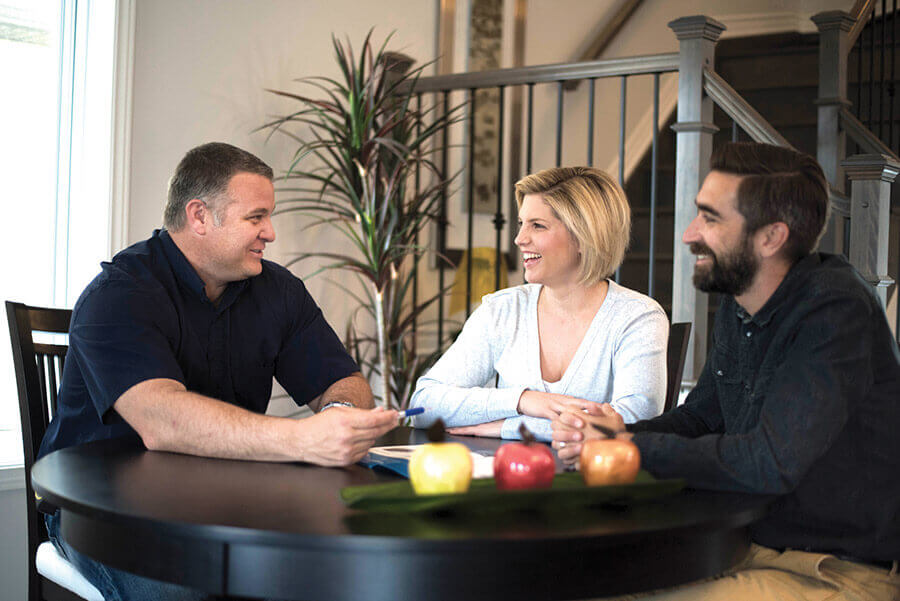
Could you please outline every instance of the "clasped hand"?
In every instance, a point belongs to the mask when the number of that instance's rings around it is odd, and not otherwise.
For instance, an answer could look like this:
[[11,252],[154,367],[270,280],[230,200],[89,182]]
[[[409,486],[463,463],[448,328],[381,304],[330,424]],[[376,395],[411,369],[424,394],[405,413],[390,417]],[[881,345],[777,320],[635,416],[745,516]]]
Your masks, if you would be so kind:
[[625,428],[624,420],[612,407],[604,403],[591,403],[582,410],[574,409],[567,409],[556,416],[552,421],[553,438],[552,447],[557,450],[560,460],[569,465],[576,463],[581,453],[582,443],[586,440],[603,438],[606,436],[590,425],[596,424],[617,432],[623,432],[617,436],[630,438],[630,433],[624,432]]
[[[572,411],[585,410],[597,403],[567,395],[527,390],[520,395],[517,407],[517,412],[522,415],[543,418],[552,420],[556,418],[563,412],[568,410]],[[454,435],[463,435],[487,437],[500,437],[504,420],[500,420],[480,424],[450,428],[448,432]]]

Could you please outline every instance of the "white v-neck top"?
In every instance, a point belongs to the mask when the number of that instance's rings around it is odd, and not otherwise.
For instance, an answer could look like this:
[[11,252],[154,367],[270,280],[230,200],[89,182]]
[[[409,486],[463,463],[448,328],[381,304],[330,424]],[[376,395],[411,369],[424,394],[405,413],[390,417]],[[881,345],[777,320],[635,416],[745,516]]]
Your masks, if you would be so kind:
[[484,297],[482,303],[470,316],[458,338],[435,365],[418,382],[409,406],[427,408],[424,414],[413,418],[415,427],[427,427],[440,417],[448,427],[471,425],[503,419],[502,438],[517,439],[519,426],[522,422],[541,440],[551,440],[552,434],[549,420],[519,415],[517,409],[519,398],[524,390],[546,391],[609,404],[629,423],[660,415],[665,400],[668,321],[663,310],[653,299],[610,281],[607,296],[597,312],[571,362],[560,380],[552,383],[544,381],[541,375],[537,307],[541,284],[528,284],[499,291]]

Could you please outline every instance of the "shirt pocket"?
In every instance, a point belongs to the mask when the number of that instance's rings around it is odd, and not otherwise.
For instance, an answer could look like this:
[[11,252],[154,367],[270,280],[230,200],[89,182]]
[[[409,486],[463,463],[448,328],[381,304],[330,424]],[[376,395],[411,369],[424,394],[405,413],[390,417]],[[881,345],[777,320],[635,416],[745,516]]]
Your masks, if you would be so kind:
[[740,366],[737,352],[726,347],[717,345],[712,358],[713,362],[712,367],[717,395],[726,426],[733,424],[739,419],[739,409],[744,404],[739,401],[743,397],[744,387],[741,377]]

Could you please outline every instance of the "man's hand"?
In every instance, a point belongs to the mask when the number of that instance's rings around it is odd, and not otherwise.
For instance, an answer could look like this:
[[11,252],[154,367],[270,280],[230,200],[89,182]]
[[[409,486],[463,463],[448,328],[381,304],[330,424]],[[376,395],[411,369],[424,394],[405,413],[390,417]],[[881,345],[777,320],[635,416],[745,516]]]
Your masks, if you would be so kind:
[[500,438],[502,427],[504,420],[489,422],[476,425],[450,428],[446,431],[453,435],[461,435]]
[[594,402],[566,395],[527,390],[522,393],[519,399],[517,409],[519,414],[554,420],[558,415],[567,410],[587,409],[589,405],[597,405]]
[[589,425],[596,424],[617,432],[625,430],[624,420],[614,409],[607,404],[592,403],[585,411],[565,411],[552,421],[553,437],[552,447],[557,449],[559,458],[565,463],[570,465],[576,463],[580,455],[583,441],[593,439],[604,438],[603,434]]
[[398,411],[384,409],[380,407],[371,410],[342,407],[333,407],[311,417],[297,421],[297,426],[302,430],[298,435],[297,443],[302,446],[301,457],[303,461],[323,466],[341,466],[353,464],[361,459],[371,447],[377,438],[397,426],[399,422]]

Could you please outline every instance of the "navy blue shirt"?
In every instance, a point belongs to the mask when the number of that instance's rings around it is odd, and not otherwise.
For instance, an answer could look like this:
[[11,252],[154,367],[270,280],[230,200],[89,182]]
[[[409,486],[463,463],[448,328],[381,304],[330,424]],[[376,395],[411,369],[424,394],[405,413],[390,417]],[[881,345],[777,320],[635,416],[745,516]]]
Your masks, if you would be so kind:
[[843,257],[816,253],[796,263],[770,298],[756,314],[749,316],[730,295],[722,298],[713,329],[714,343],[697,384],[682,406],[659,417],[630,425],[645,468],[660,477],[685,477],[691,487],[779,495],[769,515],[751,528],[754,541],[762,545],[847,555],[870,560],[900,560],[900,351],[889,329],[883,309],[871,287]]
[[274,376],[299,406],[321,395],[333,382],[359,371],[301,281],[280,265],[263,260],[261,275],[229,284],[216,305],[207,298],[202,281],[166,231],[157,229],[150,239],[133,245],[102,265],[102,271],[85,289],[74,308],[70,328],[69,343],[58,402],[58,411],[42,441],[40,456],[57,449],[96,440],[138,435],[113,409],[113,404],[128,388],[148,379],[165,378],[179,381],[188,389],[262,414],[268,406]]

